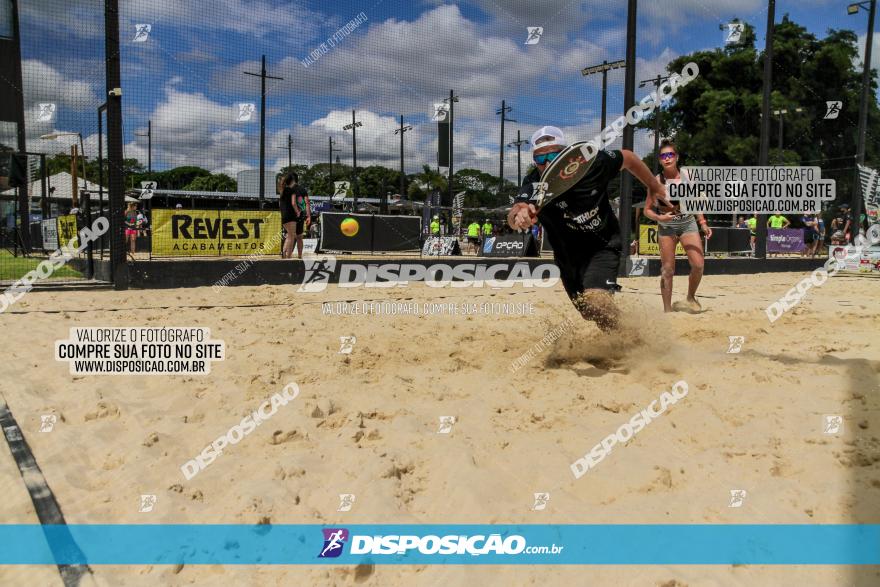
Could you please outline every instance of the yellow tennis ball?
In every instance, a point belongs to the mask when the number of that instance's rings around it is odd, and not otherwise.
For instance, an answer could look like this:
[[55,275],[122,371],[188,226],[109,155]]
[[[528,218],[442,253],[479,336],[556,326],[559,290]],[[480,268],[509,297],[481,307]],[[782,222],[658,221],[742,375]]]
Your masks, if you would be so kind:
[[359,224],[357,220],[353,218],[345,218],[341,223],[340,228],[342,233],[347,236],[352,237],[358,233],[359,229]]

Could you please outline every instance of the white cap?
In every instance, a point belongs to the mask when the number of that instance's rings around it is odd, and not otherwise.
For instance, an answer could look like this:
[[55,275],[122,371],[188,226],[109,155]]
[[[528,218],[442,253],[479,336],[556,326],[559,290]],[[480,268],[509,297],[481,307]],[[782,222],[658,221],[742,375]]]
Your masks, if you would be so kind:
[[[552,145],[567,146],[564,134],[559,128],[552,126],[543,126],[532,135],[531,142],[533,149]],[[545,139],[543,142],[538,140],[544,137],[553,137],[550,139]]]

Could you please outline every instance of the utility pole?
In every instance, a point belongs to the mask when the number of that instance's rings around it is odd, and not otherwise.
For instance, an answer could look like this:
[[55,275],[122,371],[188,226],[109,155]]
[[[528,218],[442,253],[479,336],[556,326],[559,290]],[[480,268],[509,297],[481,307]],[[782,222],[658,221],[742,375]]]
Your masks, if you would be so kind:
[[615,69],[626,67],[626,61],[622,60],[615,61],[610,63],[605,59],[602,64],[582,69],[582,75],[586,76],[598,73],[602,73],[602,88],[601,111],[601,121],[600,132],[604,131],[606,126],[607,92],[607,77],[608,71]]
[[404,119],[402,114],[400,117],[400,127],[393,132],[400,135],[400,197],[404,196],[405,177],[404,164],[404,133],[412,129],[412,125],[404,125]]
[[333,179],[333,153],[341,151],[342,150],[334,147],[334,142],[332,136],[328,137],[329,145],[329,150],[328,148],[329,156],[329,181],[332,185]]
[[[769,165],[770,124],[770,103],[772,84],[773,41],[775,25],[775,0],[768,0],[768,10],[764,57],[763,86],[760,146],[758,166],[765,166]],[[767,215],[759,215],[756,224],[756,235],[755,258],[766,258]]]
[[355,111],[353,108],[352,113],[352,123],[344,126],[342,130],[352,130],[353,144],[353,198],[352,211],[356,211],[358,192],[357,168],[356,149],[356,128],[362,126],[361,122],[356,120]]
[[133,133],[137,136],[146,136],[148,139],[148,173],[152,173],[152,131],[151,120],[148,120],[148,129],[146,133]]
[[262,54],[262,62],[261,71],[259,74],[248,72],[244,72],[246,75],[257,76],[261,78],[261,95],[260,118],[260,156],[259,171],[260,175],[259,182],[259,206],[261,210],[264,208],[265,194],[265,123],[266,101],[266,78],[281,80],[285,78],[268,75],[266,71],[266,56]]
[[517,168],[518,172],[517,176],[518,180],[517,183],[517,187],[520,187],[522,184],[521,171],[521,146],[529,144],[529,141],[520,138],[520,131],[518,128],[517,133],[517,140],[510,143],[509,144],[510,147],[516,146],[517,150]]
[[504,175],[504,137],[505,121],[517,122],[515,120],[506,118],[506,113],[512,110],[512,108],[506,105],[506,101],[502,99],[502,108],[496,111],[496,115],[500,114],[501,116],[500,156],[499,167],[499,183],[498,194],[500,195],[503,189]]
[[[659,159],[659,140],[661,107],[658,105],[654,112],[655,121],[654,130],[654,154],[655,158],[654,163],[654,174],[659,173],[660,168]],[[640,88],[648,84],[652,84],[659,90],[660,85],[669,79],[669,76],[662,76],[658,74],[655,79],[642,80],[639,85]]]
[[[871,65],[873,34],[876,6],[876,0],[869,0],[869,2],[861,2],[849,5],[847,10],[850,15],[856,14],[861,9],[867,9],[869,13],[864,64],[862,79],[862,91],[860,101],[856,163],[854,175],[853,193],[851,209],[852,213],[852,227],[851,234],[854,240],[859,233],[860,229],[859,223],[862,207],[861,183],[859,174],[858,165],[863,165],[865,160],[865,150],[868,107],[871,89]],[[871,5],[867,8],[865,4]]]
[[290,133],[288,135],[287,148],[288,146],[288,168],[289,170],[292,166],[292,137]]

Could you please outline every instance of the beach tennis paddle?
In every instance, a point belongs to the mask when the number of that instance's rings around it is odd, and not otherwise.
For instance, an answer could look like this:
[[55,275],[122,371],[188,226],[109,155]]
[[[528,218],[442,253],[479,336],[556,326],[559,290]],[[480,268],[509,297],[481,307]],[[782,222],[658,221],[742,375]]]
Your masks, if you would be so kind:
[[[547,166],[541,176],[540,181],[534,183],[533,200],[538,211],[545,206],[562,196],[586,176],[596,158],[597,152],[593,149],[586,149],[587,142],[582,141],[571,144],[560,152],[558,156]],[[662,199],[658,197],[658,201],[671,206],[667,199]]]
[[558,156],[547,166],[541,176],[540,181],[535,183],[535,207],[539,210],[564,194],[584,177],[591,167],[595,157],[586,158],[582,148],[587,143],[583,141],[571,144],[560,152]]

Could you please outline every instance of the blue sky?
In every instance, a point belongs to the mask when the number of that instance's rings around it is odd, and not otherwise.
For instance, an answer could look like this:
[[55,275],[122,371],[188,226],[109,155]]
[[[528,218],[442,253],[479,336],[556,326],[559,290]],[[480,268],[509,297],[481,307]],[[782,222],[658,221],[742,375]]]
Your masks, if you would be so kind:
[[[393,134],[402,113],[414,129],[405,135],[408,173],[436,160],[436,125],[428,119],[432,106],[454,89],[461,99],[456,105],[455,168],[467,166],[497,174],[500,119],[495,113],[504,98],[512,108],[504,142],[513,140],[518,129],[526,139],[541,123],[561,126],[572,139],[587,140],[599,130],[600,76],[582,78],[580,68],[625,56],[626,2],[483,0],[456,3],[386,0],[327,2],[285,2],[277,0],[220,0],[209,2],[158,0],[121,0],[120,38],[122,51],[126,156],[146,161],[146,138],[134,135],[145,131],[148,118],[153,121],[153,160],[156,170],[189,163],[233,175],[258,163],[259,112],[248,122],[238,122],[238,103],[259,101],[259,79],[242,73],[259,71],[260,54],[267,54],[268,72],[285,80],[268,82],[267,123],[267,159],[270,169],[287,163],[287,133],[294,137],[294,163],[326,162],[329,136],[335,139],[342,162],[351,162],[351,134],[342,130],[355,108],[362,125],[358,133],[358,163],[398,167],[399,137]],[[102,2],[95,0],[21,0],[26,103],[32,111],[39,102],[58,102],[57,120],[29,126],[30,148],[43,151],[62,150],[70,143],[40,140],[39,135],[56,129],[83,132],[87,153],[96,153],[96,107],[103,99]],[[766,0],[678,0],[643,2],[639,5],[637,81],[666,71],[666,63],[683,53],[722,46],[725,33],[717,26],[736,17],[756,26],[759,45],[763,46]],[[777,2],[777,22],[786,14],[821,38],[829,28],[849,28],[864,36],[868,15],[846,16],[846,1],[807,0]],[[362,13],[365,20],[306,68],[301,61],[347,23]],[[609,121],[622,113],[623,70],[609,74]],[[525,45],[527,25],[545,27],[538,45]],[[516,179],[516,152],[507,149],[504,175]],[[146,42],[134,43],[136,23],[153,27]],[[636,148],[643,155],[651,147],[651,134],[638,132]],[[638,88],[637,99],[648,92]]]

